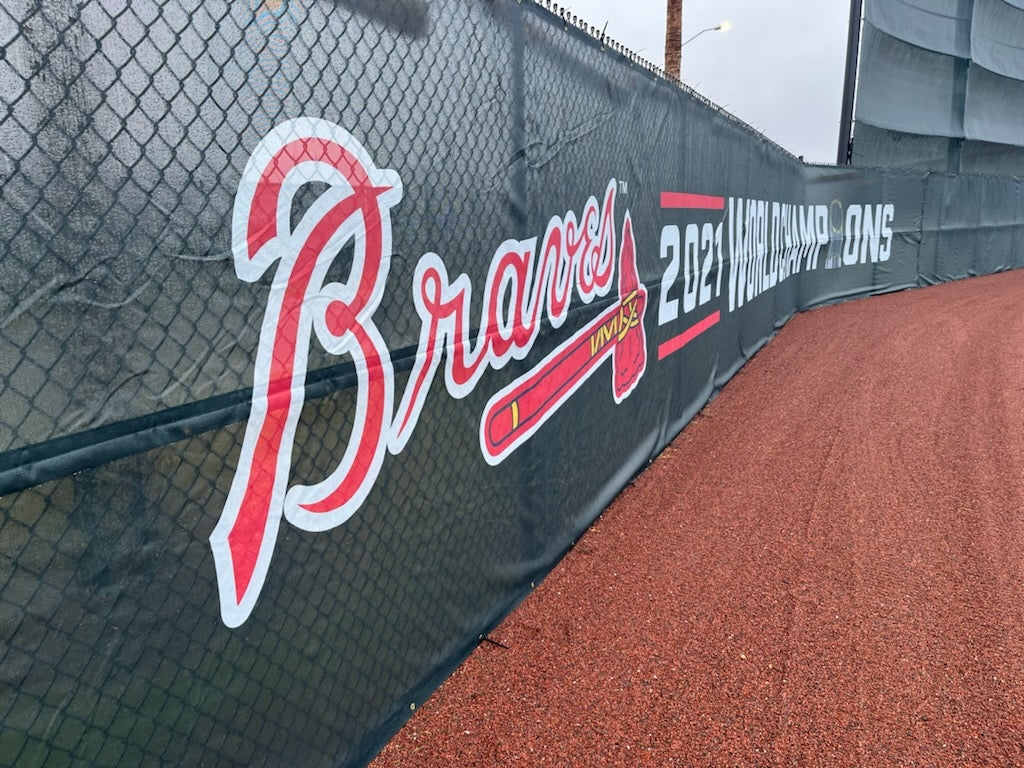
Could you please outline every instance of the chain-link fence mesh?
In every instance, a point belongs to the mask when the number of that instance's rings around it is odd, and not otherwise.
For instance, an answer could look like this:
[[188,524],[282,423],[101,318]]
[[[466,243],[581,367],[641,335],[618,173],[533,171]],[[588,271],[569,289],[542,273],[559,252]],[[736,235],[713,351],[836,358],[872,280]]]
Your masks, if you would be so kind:
[[[618,84],[611,105],[597,82],[580,92],[573,71],[553,80],[544,60],[527,53],[531,37],[561,38],[563,60],[625,76],[592,45],[511,2],[278,0],[274,2],[13,0],[0,7],[0,473],[0,762],[18,765],[334,765],[362,761],[489,623],[516,601],[574,536],[593,488],[568,496],[572,476],[552,472],[525,491],[517,481],[545,457],[512,457],[498,473],[480,460],[476,436],[485,394],[461,403],[437,394],[421,418],[407,462],[388,462],[362,510],[348,525],[317,535],[283,526],[257,612],[236,631],[222,624],[208,538],[224,505],[241,448],[257,345],[272,272],[253,284],[238,280],[231,265],[231,210],[242,169],[259,138],[286,119],[312,114],[344,125],[404,180],[388,286],[404,297],[383,304],[376,317],[404,384],[421,325],[407,290],[419,255],[435,249],[453,274],[477,274],[503,238],[536,235],[546,218],[602,193],[610,173],[594,165],[592,146],[554,175],[544,168],[564,160],[628,98],[628,85]],[[354,367],[311,344],[309,392],[297,433],[293,481],[311,483],[329,474],[347,447],[355,412]],[[619,468],[616,452],[586,450],[602,472]],[[555,116],[526,118],[529,99]],[[526,504],[536,513],[528,522],[511,511]]]
[[[480,419],[490,397],[619,300],[575,301],[559,329],[545,319],[529,355],[487,372],[482,387],[452,398],[439,375],[406,448],[384,459],[367,497],[347,523],[315,534],[282,523],[258,602],[241,627],[224,626],[210,538],[226,505],[243,451],[261,333],[275,272],[247,283],[234,272],[232,213],[245,165],[263,137],[287,120],[310,115],[342,126],[403,184],[392,215],[392,251],[385,297],[373,315],[394,364],[396,393],[407,390],[423,326],[411,293],[417,263],[429,251],[473,285],[471,323],[478,324],[487,271],[503,241],[541,239],[553,218],[578,213],[614,181],[616,231],[631,211],[640,279],[650,292],[645,327],[650,351],[681,331],[656,319],[665,266],[658,244],[663,225],[685,226],[696,213],[663,210],[659,194],[671,189],[796,203],[806,195],[874,200],[884,190],[880,177],[820,174],[816,187],[794,157],[565,18],[514,0],[271,0],[244,2],[217,0],[7,0],[0,8],[0,703],[0,762],[15,765],[355,765],[365,761],[496,621],[522,597],[611,498],[798,306],[906,284],[917,276],[924,178],[897,182],[895,266],[874,265],[794,281],[730,314],[683,354],[650,364],[637,393],[615,406],[605,363],[524,446],[493,467],[481,456]],[[334,356],[313,340],[290,468],[292,485],[315,484],[335,471],[360,422],[359,368],[348,355]],[[348,242],[323,280],[343,282],[359,254]],[[309,183],[289,211],[296,222],[325,190]],[[1011,241],[1021,233],[1015,213],[998,225]],[[956,272],[963,264],[936,252],[931,263]],[[1022,197],[1013,182],[993,205]]]
[[[426,4],[410,2],[390,27],[330,2],[68,2],[13,2],[0,9],[3,175],[0,313],[5,329],[2,356],[7,385],[0,395],[0,451],[18,448],[237,390],[249,384],[264,290],[235,279],[229,263],[230,212],[238,178],[253,146],[273,125],[300,114],[324,115],[357,133],[392,167],[422,169],[408,184],[444,187],[444,195],[406,194],[421,210],[404,210],[400,254],[418,254],[444,240],[453,252],[472,253],[465,221],[501,219],[485,208],[485,189],[501,184],[504,153],[476,151],[480,143],[508,144],[511,121],[507,94],[508,39],[492,26],[474,24],[472,6],[431,17]],[[395,303],[385,324],[394,349],[415,340],[412,307]],[[469,48],[487,56],[453,58],[449,52]],[[312,371],[329,361],[311,360]]]

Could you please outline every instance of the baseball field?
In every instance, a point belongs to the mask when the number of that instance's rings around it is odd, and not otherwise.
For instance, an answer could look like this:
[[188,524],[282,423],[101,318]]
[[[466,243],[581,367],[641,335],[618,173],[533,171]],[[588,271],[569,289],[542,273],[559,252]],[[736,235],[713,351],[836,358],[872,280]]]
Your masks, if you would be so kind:
[[798,315],[754,358],[602,515],[537,590],[488,637],[376,759],[375,768],[407,766],[1024,766],[1024,311],[1024,270],[833,305]]

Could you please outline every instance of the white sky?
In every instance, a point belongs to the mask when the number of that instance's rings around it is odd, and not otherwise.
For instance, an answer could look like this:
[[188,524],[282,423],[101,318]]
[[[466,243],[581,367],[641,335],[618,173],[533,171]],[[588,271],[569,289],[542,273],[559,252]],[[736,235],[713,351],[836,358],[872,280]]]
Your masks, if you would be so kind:
[[[796,155],[803,155],[808,162],[835,163],[843,84],[850,3],[845,0],[677,0],[683,3],[682,40],[727,20],[733,25],[729,31],[706,32],[682,50],[682,81]],[[659,66],[663,66],[666,0],[561,0],[557,3],[599,29],[607,25],[607,35]]]

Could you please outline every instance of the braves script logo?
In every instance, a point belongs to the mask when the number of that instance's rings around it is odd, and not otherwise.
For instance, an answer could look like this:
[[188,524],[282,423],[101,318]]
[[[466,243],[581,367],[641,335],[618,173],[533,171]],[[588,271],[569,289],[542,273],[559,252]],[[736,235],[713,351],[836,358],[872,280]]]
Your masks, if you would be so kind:
[[[390,210],[402,200],[402,184],[397,172],[377,168],[364,148],[341,127],[323,120],[301,117],[278,126],[257,146],[242,175],[233,211],[233,257],[237,276],[252,283],[276,263],[257,351],[251,409],[237,469],[221,518],[210,539],[217,570],[223,623],[238,627],[251,614],[268,572],[282,515],[301,530],[323,531],[344,523],[364,502],[379,474],[386,450],[395,455],[404,449],[422,411],[425,399],[444,357],[446,389],[457,399],[473,391],[485,371],[526,357],[536,341],[543,318],[555,329],[565,323],[574,292],[585,305],[609,293],[615,277],[615,180],[609,182],[602,205],[591,196],[578,219],[573,212],[551,218],[539,249],[536,239],[504,241],[495,252],[489,266],[475,338],[471,338],[472,283],[465,273],[452,281],[438,254],[425,253],[414,271],[413,301],[422,322],[416,361],[398,407],[389,349],[372,318],[382,299],[390,267],[391,239]],[[628,397],[646,370],[646,342],[643,323],[648,293],[638,277],[631,217],[626,211],[619,253],[618,301],[524,374],[491,398],[481,420],[479,439],[484,459],[495,466],[531,437],[609,356],[613,359],[612,390],[616,404]],[[335,470],[319,484],[288,486],[295,432],[304,401],[308,354],[313,334],[328,354],[351,356],[357,375],[356,412],[348,445]],[[292,202],[299,188],[314,181],[328,186],[292,227]],[[342,248],[349,246],[354,257],[345,283],[324,282]]]

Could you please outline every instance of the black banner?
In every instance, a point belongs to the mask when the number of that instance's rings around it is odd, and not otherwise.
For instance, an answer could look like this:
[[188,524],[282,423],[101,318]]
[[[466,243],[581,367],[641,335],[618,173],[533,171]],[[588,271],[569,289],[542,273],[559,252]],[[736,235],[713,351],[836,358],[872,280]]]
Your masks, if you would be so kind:
[[530,591],[593,519],[794,312],[824,303],[1021,266],[1023,213],[1019,179],[808,167],[741,123],[562,17],[532,3],[450,1],[83,2],[13,3],[1,10],[0,231],[0,680],[5,690],[0,752],[15,764],[358,765],[366,761],[490,629]]

